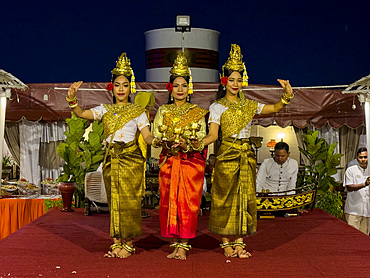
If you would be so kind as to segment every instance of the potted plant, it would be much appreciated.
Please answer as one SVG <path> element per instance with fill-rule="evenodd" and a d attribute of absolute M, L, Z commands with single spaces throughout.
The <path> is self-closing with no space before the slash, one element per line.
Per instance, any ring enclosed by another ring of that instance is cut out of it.
<path fill-rule="evenodd" d="M 72 195 L 74 194 L 76 207 L 82 207 L 84 199 L 84 181 L 86 173 L 90 171 L 95 171 L 99 166 L 103 159 L 104 155 L 103 142 L 104 138 L 102 122 L 94 121 L 92 124 L 92 130 L 89 132 L 87 140 L 84 138 L 85 130 L 89 125 L 89 121 L 84 119 L 78 118 L 73 112 L 70 119 L 65 119 L 69 127 L 69 130 L 65 132 L 66 138 L 65 143 L 60 143 L 57 148 L 57 153 L 65 162 L 61 176 L 57 180 L 59 183 L 59 189 L 62 193 L 63 205 L 63 211 L 71 211 L 71 207 Z"/>
<path fill-rule="evenodd" d="M 332 176 L 336 174 L 339 168 L 341 155 L 343 154 L 334 153 L 337 143 L 328 144 L 325 139 L 318 137 L 318 131 L 309 131 L 303 135 L 304 148 L 299 147 L 300 152 L 308 159 L 309 163 L 305 167 L 305 171 L 300 176 L 298 180 L 298 187 L 310 184 L 315 184 L 318 188 L 318 192 L 316 202 L 316 207 L 320 208 L 336 217 L 340 218 L 343 216 L 342 197 L 340 193 L 335 190 L 340 184 Z"/>
<path fill-rule="evenodd" d="M 2 173 L 1 178 L 8 178 L 10 177 L 12 171 L 12 167 L 13 163 L 12 158 L 11 156 L 4 156 L 2 159 Z"/>

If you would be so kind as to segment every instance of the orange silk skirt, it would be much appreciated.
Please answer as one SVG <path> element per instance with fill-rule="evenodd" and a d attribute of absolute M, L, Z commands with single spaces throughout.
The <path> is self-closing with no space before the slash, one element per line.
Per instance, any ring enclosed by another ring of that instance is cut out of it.
<path fill-rule="evenodd" d="M 167 154 L 167 150 L 164 149 L 161 154 L 159 163 L 164 163 L 159 172 L 160 200 L 159 216 L 160 220 L 161 235 L 164 237 L 194 238 L 196 234 L 198 215 L 202 194 L 204 179 L 205 161 L 204 154 L 195 151 L 187 153 L 180 152 L 176 155 Z"/>

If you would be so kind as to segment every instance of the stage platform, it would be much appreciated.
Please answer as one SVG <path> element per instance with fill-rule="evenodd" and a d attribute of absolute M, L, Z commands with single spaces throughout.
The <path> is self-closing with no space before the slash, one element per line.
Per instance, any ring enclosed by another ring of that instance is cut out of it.
<path fill-rule="evenodd" d="M 165 258 L 170 251 L 168 246 L 169 240 L 160 236 L 159 227 L 158 210 L 146 210 L 152 216 L 143 220 L 143 235 L 136 239 L 136 254 L 127 259 L 103 258 L 111 243 L 109 235 L 109 214 L 95 214 L 91 216 L 85 216 L 81 208 L 72 213 L 61 212 L 56 207 L 47 213 L 0 241 L 0 277 L 161 277 L 213 277 L 340 277 L 370 277 L 370 238 L 341 221 L 322 211 L 316 209 L 302 216 L 287 218 L 264 219 L 258 221 L 258 234 L 246 238 L 247 249 L 254 256 L 248 259 L 228 258 L 224 257 L 219 246 L 219 237 L 207 231 L 208 215 L 199 216 L 198 237 L 191 241 L 193 248 L 189 253 L 186 262 Z"/>

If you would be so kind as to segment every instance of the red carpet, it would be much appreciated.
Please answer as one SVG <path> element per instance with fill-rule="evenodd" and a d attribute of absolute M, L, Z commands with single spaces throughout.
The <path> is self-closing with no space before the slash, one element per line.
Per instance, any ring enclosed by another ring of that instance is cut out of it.
<path fill-rule="evenodd" d="M 102 258 L 112 242 L 109 236 L 109 220 L 107 214 L 96 214 L 87 218 L 81 208 L 72 213 L 62 213 L 57 209 L 53 209 L 46 214 L 0 241 L 0 277 L 147 277 L 274 277 L 370 277 L 370 238 L 337 219 L 317 209 L 301 217 L 259 220 L 258 235 L 247 238 L 246 243 L 253 256 L 249 259 L 233 258 L 229 260 L 223 256 L 219 244 L 218 237 L 207 230 L 208 216 L 200 216 L 198 237 L 190 242 L 194 248 L 189 252 L 187 261 L 179 261 L 165 258 L 169 251 L 167 239 L 162 238 L 159 234 L 158 210 L 147 210 L 151 216 L 143 220 L 143 234 L 135 243 L 137 253 L 127 259 Z"/>

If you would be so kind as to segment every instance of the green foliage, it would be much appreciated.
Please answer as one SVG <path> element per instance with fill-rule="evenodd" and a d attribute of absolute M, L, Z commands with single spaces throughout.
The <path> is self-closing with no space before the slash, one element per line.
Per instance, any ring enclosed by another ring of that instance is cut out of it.
<path fill-rule="evenodd" d="M 54 207 L 58 207 L 62 208 L 63 207 L 63 203 L 62 198 L 60 198 L 55 200 L 51 199 L 45 199 L 44 202 L 44 211 L 45 213 L 49 210 Z"/>
<path fill-rule="evenodd" d="M 84 119 L 78 118 L 73 112 L 70 119 L 65 119 L 69 127 L 69 130 L 65 132 L 66 138 L 65 143 L 58 144 L 57 153 L 65 162 L 62 175 L 57 180 L 57 182 L 75 182 L 77 186 L 74 196 L 75 196 L 76 207 L 80 207 L 83 205 L 84 197 L 84 180 L 87 172 L 95 171 L 103 160 L 104 154 L 103 145 L 104 135 L 102 122 L 94 121 L 92 124 L 92 129 L 88 135 L 88 140 L 85 140 L 83 136 L 87 127 L 89 126 L 89 121 Z"/>
<path fill-rule="evenodd" d="M 2 163 L 2 167 L 8 167 L 12 165 L 12 161 L 10 156 L 3 156 Z"/>
<path fill-rule="evenodd" d="M 321 208 L 335 216 L 343 214 L 342 207 L 342 198 L 340 194 L 334 191 L 336 186 L 341 185 L 331 176 L 336 175 L 342 154 L 333 153 L 338 143 L 328 144 L 325 139 L 318 137 L 318 131 L 308 131 L 303 137 L 304 148 L 299 147 L 300 152 L 308 159 L 309 163 L 305 166 L 305 170 L 298 180 L 298 187 L 310 184 L 316 184 L 318 188 L 317 202 L 315 206 Z M 340 207 L 340 212 L 337 211 Z M 338 204 L 340 204 L 339 208 L 338 209 Z"/>
<path fill-rule="evenodd" d="M 328 191 L 324 193 L 319 193 L 317 197 L 316 207 L 321 209 L 340 219 L 343 218 L 343 210 L 342 205 L 343 207 L 342 197 L 340 193 L 338 192 L 334 192 Z"/>
<path fill-rule="evenodd" d="M 303 182 L 306 184 L 317 184 L 319 191 L 325 192 L 329 191 L 333 191 L 336 186 L 341 185 L 331 176 L 336 174 L 339 168 L 338 168 L 342 154 L 338 154 L 334 153 L 335 147 L 337 146 L 337 142 L 330 145 L 327 143 L 325 139 L 318 137 L 318 131 L 309 131 L 303 135 L 304 148 L 299 147 L 300 152 L 309 160 L 309 164 L 305 166 L 305 169 Z"/>

